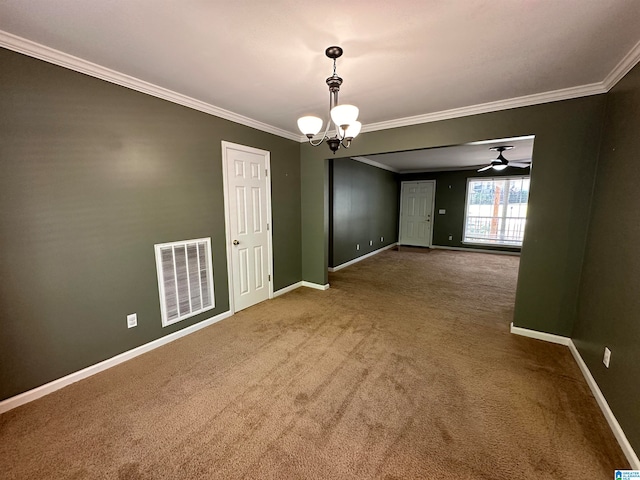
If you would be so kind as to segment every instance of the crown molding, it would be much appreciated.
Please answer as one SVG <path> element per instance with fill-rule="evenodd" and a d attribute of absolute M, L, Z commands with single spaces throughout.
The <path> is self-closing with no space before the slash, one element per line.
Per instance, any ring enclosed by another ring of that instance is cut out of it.
<path fill-rule="evenodd" d="M 178 104 L 249 127 L 302 143 L 307 142 L 306 136 L 270 125 L 130 76 L 4 31 L 0 30 L 0 46 L 17 52 L 137 91 Z M 632 69 L 640 60 L 640 41 L 622 59 L 603 81 L 579 86 L 480 104 L 364 125 L 362 129 L 363 133 L 415 125 L 516 108 L 606 93 Z"/>
<path fill-rule="evenodd" d="M 608 91 L 620 81 L 634 66 L 640 62 L 640 40 L 621 60 L 603 81 L 602 83 Z"/>
<path fill-rule="evenodd" d="M 438 121 L 522 107 L 606 93 L 614 86 L 636 65 L 640 62 L 640 40 L 620 61 L 608 75 L 600 82 L 519 97 L 476 105 L 392 120 L 363 125 L 361 132 L 363 133 Z"/>
<path fill-rule="evenodd" d="M 363 133 L 427 123 L 504 110 L 576 98 L 580 97 L 606 93 L 607 91 L 602 82 L 557 90 L 486 103 L 425 114 L 369 124 L 362 127 Z"/>
<path fill-rule="evenodd" d="M 300 135 L 253 119 L 150 83 L 60 51 L 12 34 L 4 31 L 0 30 L 0 46 L 41 60 L 121 86 L 206 113 L 249 127 L 279 136 L 290 140 L 299 141 Z"/>
<path fill-rule="evenodd" d="M 400 170 L 397 169 L 388 165 L 372 160 L 369 159 L 365 157 L 355 156 L 357 157 L 349 157 L 353 160 L 373 166 L 382 169 L 390 171 L 396 173 L 400 173 Z"/>

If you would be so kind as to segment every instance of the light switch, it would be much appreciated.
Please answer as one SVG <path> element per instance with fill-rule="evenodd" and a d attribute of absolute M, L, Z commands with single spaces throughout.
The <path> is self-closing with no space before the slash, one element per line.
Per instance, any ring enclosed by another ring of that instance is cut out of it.
<path fill-rule="evenodd" d="M 442 215 L 445 214 L 446 214 L 446 209 L 439 209 L 438 213 Z"/>

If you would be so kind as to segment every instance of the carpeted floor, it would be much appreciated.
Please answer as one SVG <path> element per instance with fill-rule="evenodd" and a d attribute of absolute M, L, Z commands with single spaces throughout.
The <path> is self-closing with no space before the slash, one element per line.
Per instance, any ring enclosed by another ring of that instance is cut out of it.
<path fill-rule="evenodd" d="M 615 468 L 629 468 L 568 348 L 509 334 L 517 272 L 518 257 L 443 251 L 420 253 L 387 251 L 330 275 L 331 288 L 325 292 L 303 288 L 241 312 L 224 321 L 0 416 L 0 476 L 4 479 L 187 479 L 210 478 L 294 479 L 611 479 Z"/>

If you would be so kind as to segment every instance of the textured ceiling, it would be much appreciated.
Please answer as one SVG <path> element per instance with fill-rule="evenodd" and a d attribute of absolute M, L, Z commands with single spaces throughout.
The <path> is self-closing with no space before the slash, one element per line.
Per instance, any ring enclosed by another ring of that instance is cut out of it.
<path fill-rule="evenodd" d="M 306 113 L 327 114 L 328 94 L 324 79 L 331 74 L 331 62 L 323 55 L 326 47 L 337 43 L 346 51 L 338 63 L 338 74 L 344 78 L 340 101 L 359 105 L 364 125 L 602 82 L 640 40 L 640 0 L 526 0 L 389 1 L 371 0 L 336 0 L 324 4 L 294 0 L 251 1 L 85 0 L 3 0 L 0 5 L 1 30 L 210 104 L 297 134 L 296 119 Z"/>

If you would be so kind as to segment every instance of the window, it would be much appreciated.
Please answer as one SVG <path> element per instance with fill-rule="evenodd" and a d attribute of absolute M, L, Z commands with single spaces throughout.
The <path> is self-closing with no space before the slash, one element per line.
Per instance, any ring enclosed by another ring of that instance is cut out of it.
<path fill-rule="evenodd" d="M 464 233 L 464 243 L 471 243 L 489 245 L 514 246 L 519 247 L 522 243 L 525 229 L 529 191 L 530 177 L 526 176 L 516 177 L 478 178 L 468 178 Z"/>
<path fill-rule="evenodd" d="M 200 239 L 155 245 L 155 252 L 163 327 L 167 326 L 213 308 L 215 303 L 213 284 L 211 256 L 211 238 Z"/>

